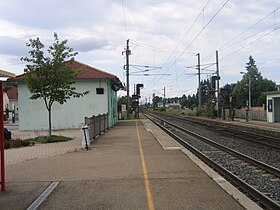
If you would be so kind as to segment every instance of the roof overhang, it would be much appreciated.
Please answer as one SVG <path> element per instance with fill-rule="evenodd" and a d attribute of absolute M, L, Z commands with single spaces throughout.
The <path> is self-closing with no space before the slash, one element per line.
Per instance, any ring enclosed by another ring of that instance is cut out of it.
<path fill-rule="evenodd" d="M 280 91 L 272 91 L 268 92 L 264 92 L 265 95 L 273 95 L 280 94 Z"/>
<path fill-rule="evenodd" d="M 15 77 L 15 74 L 13 73 L 2 70 L 0 70 L 0 77 Z"/>

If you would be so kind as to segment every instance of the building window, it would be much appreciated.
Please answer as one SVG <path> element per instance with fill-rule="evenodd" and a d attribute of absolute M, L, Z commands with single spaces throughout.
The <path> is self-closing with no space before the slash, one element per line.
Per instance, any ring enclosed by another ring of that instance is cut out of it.
<path fill-rule="evenodd" d="M 96 94 L 104 94 L 104 88 L 96 88 Z"/>
<path fill-rule="evenodd" d="M 272 100 L 268 100 L 268 104 L 267 109 L 268 107 L 268 112 L 273 112 L 272 104 Z"/>

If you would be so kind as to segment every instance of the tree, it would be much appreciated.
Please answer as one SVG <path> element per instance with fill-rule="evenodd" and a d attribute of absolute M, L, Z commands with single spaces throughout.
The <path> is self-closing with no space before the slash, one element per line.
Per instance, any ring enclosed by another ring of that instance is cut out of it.
<path fill-rule="evenodd" d="M 249 78 L 251 81 L 251 96 L 252 106 L 262 106 L 265 102 L 265 96 L 263 92 L 271 91 L 275 90 L 276 86 L 276 84 L 272 81 L 262 77 L 262 76 L 258 69 L 252 56 L 249 57 L 249 62 L 247 63 L 246 64 L 245 68 L 247 72 L 245 72 L 241 81 L 238 81 L 233 91 L 233 95 L 236 96 L 236 107 L 238 108 L 245 107 L 247 106 L 246 101 L 248 101 L 249 89 Z"/>
<path fill-rule="evenodd" d="M 155 96 L 153 99 L 153 103 L 157 104 L 156 105 L 156 107 L 158 103 L 163 101 L 162 98 L 163 97 Z"/>
<path fill-rule="evenodd" d="M 209 80 L 208 78 L 207 80 L 203 80 L 201 83 L 201 97 L 202 105 L 208 105 L 206 104 L 211 103 L 211 105 L 214 99 L 215 101 L 215 92 L 212 90 L 210 81 Z M 198 97 L 198 92 L 197 95 Z"/>
<path fill-rule="evenodd" d="M 118 102 L 117 103 L 118 107 L 118 111 L 121 111 L 121 107 L 123 104 L 127 105 L 127 96 L 123 96 L 119 98 L 118 97 Z M 129 95 L 129 101 L 132 101 L 132 99 Z"/>
<path fill-rule="evenodd" d="M 181 96 L 180 104 L 182 108 L 187 107 L 188 102 L 187 97 L 184 93 L 182 97 Z"/>
<path fill-rule="evenodd" d="M 4 88 L 4 92 L 6 92 L 6 93 L 11 89 L 13 88 L 11 87 L 17 87 L 17 84 L 15 83 L 13 83 L 5 81 L 3 82 Z"/>
<path fill-rule="evenodd" d="M 43 50 L 46 48 L 39 38 L 33 39 L 29 39 L 29 43 L 26 44 L 27 46 L 32 48 L 29 52 L 30 57 L 23 57 L 20 59 L 28 63 L 24 70 L 24 79 L 31 94 L 30 99 L 35 100 L 39 99 L 43 99 L 45 105 L 48 112 L 49 128 L 49 136 L 51 136 L 51 116 L 52 106 L 56 101 L 60 104 L 65 104 L 69 98 L 74 97 L 81 97 L 89 93 L 89 90 L 82 93 L 75 92 L 76 88 L 72 86 L 75 82 L 74 79 L 78 72 L 78 70 L 71 69 L 71 68 L 65 65 L 65 61 L 69 60 L 73 60 L 77 53 L 78 52 L 73 52 L 73 49 L 67 46 L 67 40 L 59 41 L 58 35 L 54 32 L 54 43 L 48 47 L 47 52 Z"/>
<path fill-rule="evenodd" d="M 193 108 L 198 106 L 198 96 L 197 98 L 195 94 L 191 95 L 193 96 L 189 95 L 188 98 L 188 106 L 187 104 L 188 108 L 193 109 Z"/>

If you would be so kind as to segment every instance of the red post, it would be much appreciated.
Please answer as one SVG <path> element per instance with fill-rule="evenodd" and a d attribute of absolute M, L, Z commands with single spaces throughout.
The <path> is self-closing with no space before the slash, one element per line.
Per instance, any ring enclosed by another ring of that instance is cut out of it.
<path fill-rule="evenodd" d="M 98 133 L 100 136 L 101 132 L 101 115 L 99 113 L 98 117 L 99 123 L 99 129 Z"/>
<path fill-rule="evenodd" d="M 4 108 L 3 110 L 4 106 L 3 87 L 3 83 L 4 82 L 0 81 L 0 115 L 0 142 L 1 160 L 1 190 L 4 191 L 5 191 L 5 170 L 4 153 L 4 114 L 3 116 Z"/>

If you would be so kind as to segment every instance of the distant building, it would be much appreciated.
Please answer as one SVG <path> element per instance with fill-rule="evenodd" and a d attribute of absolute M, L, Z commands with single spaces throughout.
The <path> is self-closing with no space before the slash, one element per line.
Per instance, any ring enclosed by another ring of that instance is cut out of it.
<path fill-rule="evenodd" d="M 3 94 L 3 100 L 4 98 L 3 103 L 3 109 L 5 109 L 1 111 L 5 111 L 7 107 L 8 109 L 9 107 L 9 99 L 7 93 L 6 93 L 3 91 L 4 92 L 0 94 Z M 13 77 L 15 76 L 15 74 L 10 72 L 6 71 L 0 69 L 0 77 L 4 78 Z"/>
<path fill-rule="evenodd" d="M 75 79 L 76 83 L 73 85 L 78 92 L 90 91 L 90 93 L 80 98 L 70 98 L 65 104 L 61 105 L 59 103 L 55 102 L 52 107 L 52 129 L 63 129 L 80 128 L 84 121 L 84 117 L 89 117 L 93 115 L 104 114 L 109 114 L 109 125 L 110 127 L 116 124 L 117 120 L 117 86 L 121 85 L 119 78 L 114 75 L 90 66 L 77 61 L 69 61 L 65 64 L 73 69 L 80 70 Z M 24 81 L 24 76 L 23 74 L 9 79 L 9 81 L 18 82 L 18 100 L 19 126 L 20 130 L 48 130 L 48 112 L 42 99 L 34 100 L 30 99 L 31 94 L 27 87 L 26 83 Z"/>
<path fill-rule="evenodd" d="M 3 105 L 4 110 L 9 107 L 9 99 L 7 93 L 4 92 L 3 95 L 3 100 L 4 98 Z"/>
<path fill-rule="evenodd" d="M 162 108 L 163 108 L 163 102 L 158 102 L 157 105 L 157 107 Z"/>
<path fill-rule="evenodd" d="M 8 109 L 11 111 L 15 111 L 15 114 L 18 114 L 18 89 L 17 87 L 13 87 L 7 91 L 7 96 L 9 100 Z"/>
<path fill-rule="evenodd" d="M 166 108 L 171 109 L 180 109 L 181 107 L 180 103 L 174 102 L 172 103 L 168 103 L 166 104 Z"/>

